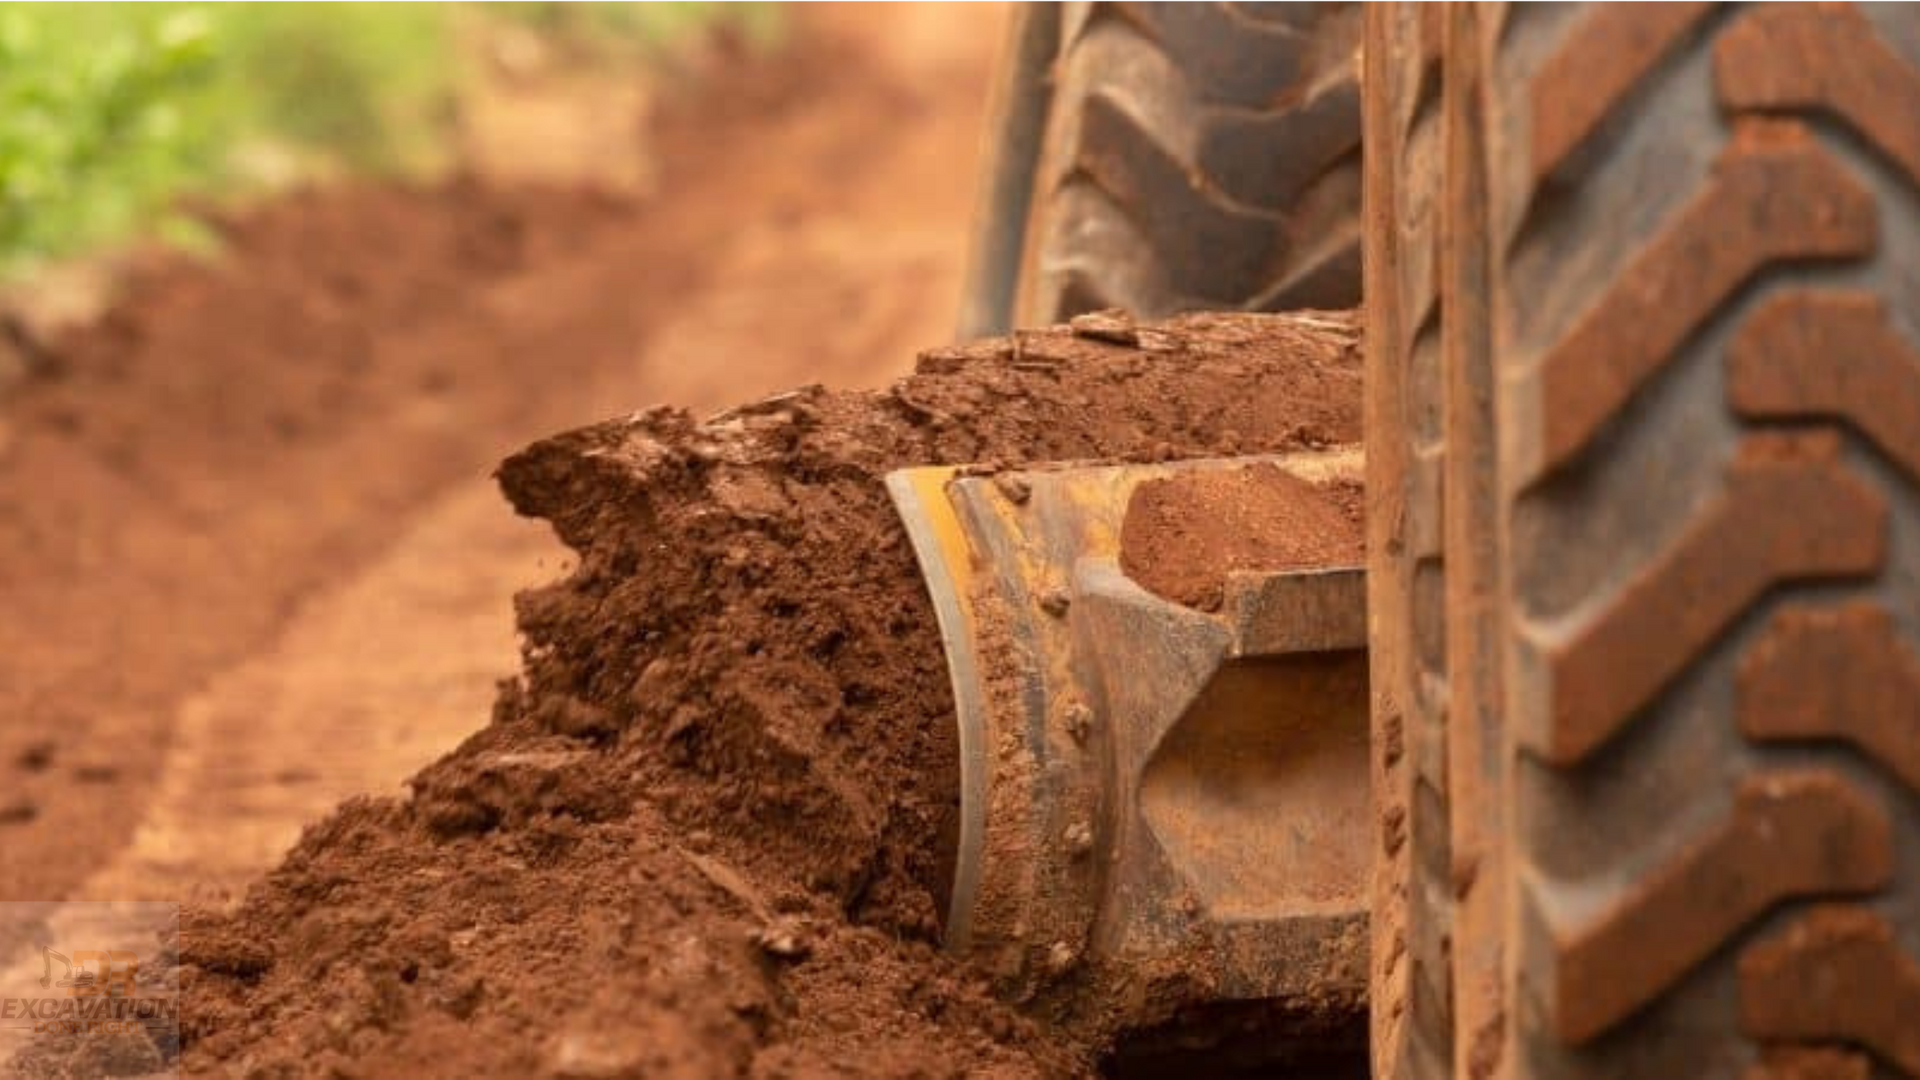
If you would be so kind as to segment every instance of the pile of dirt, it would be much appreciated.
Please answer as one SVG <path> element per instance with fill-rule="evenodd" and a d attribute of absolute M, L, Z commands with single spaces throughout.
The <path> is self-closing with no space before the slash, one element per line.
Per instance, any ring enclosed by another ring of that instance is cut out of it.
<path fill-rule="evenodd" d="M 1127 575 L 1156 595 L 1199 610 L 1217 611 L 1222 603 L 1226 577 L 1236 571 L 1275 571 L 1361 565 L 1364 560 L 1363 493 L 1357 483 L 1337 481 L 1321 484 L 1311 483 L 1269 462 L 1236 469 L 1185 473 L 1142 483 L 1130 498 L 1122 523 L 1120 563 Z"/>
<path fill-rule="evenodd" d="M 937 462 L 1151 459 L 1267 452 L 1358 441 L 1360 363 L 1352 317 L 1215 316 L 1180 318 L 1128 344 L 1053 329 L 924 354 L 914 375 L 879 393 L 798 390 L 701 421 L 660 408 L 544 440 L 505 462 L 499 478 L 518 511 L 547 519 L 580 559 L 570 578 L 519 597 L 525 673 L 502 691 L 491 726 L 415 778 L 410 800 L 356 800 L 316 827 L 231 916 L 189 913 L 180 940 L 184 1065 L 254 1072 L 583 1076 L 773 1074 L 1057 1074 L 1088 1069 L 1098 1033 L 1042 1032 L 936 949 L 942 847 L 955 811 L 953 718 L 935 618 L 880 480 L 890 468 Z"/>

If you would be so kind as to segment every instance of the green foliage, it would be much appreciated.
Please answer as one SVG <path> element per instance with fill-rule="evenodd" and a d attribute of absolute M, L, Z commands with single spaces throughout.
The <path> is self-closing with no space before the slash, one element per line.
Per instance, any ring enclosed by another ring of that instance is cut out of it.
<path fill-rule="evenodd" d="M 264 138 L 336 157 L 351 168 L 381 171 L 414 166 L 443 127 L 451 104 L 456 72 L 452 8 L 439 3 L 232 3 L 200 8 L 217 19 L 218 76 L 205 94 L 203 108 L 227 110 L 231 136 L 237 139 Z"/>
<path fill-rule="evenodd" d="M 211 132 L 180 102 L 210 77 L 212 65 L 206 23 L 194 12 L 175 12 L 105 33 L 80 36 L 52 32 L 40 5 L 0 5 L 0 259 L 10 261 L 99 241 L 148 221 L 182 185 L 205 173 Z"/>
<path fill-rule="evenodd" d="M 178 237 L 190 226 L 171 211 L 183 194 L 238 192 L 317 164 L 369 172 L 415 171 L 443 158 L 461 72 L 460 30 L 477 20 L 511 19 L 540 32 L 589 43 L 597 55 L 640 56 L 715 23 L 732 23 L 749 42 L 768 41 L 777 24 L 769 5 L 639 4 L 205 3 L 0 3 L 0 274 L 140 231 Z"/>
<path fill-rule="evenodd" d="M 537 0 L 488 4 L 486 11 L 514 20 L 555 39 L 607 56 L 652 56 L 696 34 L 721 29 L 732 31 L 752 47 L 765 48 L 776 42 L 783 27 L 778 4 L 763 2 L 734 3 L 697 0 L 673 3 L 560 3 Z"/>

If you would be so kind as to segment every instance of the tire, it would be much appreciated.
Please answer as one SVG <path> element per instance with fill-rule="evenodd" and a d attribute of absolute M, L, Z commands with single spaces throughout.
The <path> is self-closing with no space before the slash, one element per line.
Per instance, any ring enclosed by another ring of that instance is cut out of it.
<path fill-rule="evenodd" d="M 1411 830 L 1409 862 L 1442 861 L 1449 872 L 1449 1058 L 1423 1075 L 1565 1077 L 1920 1076 L 1920 560 L 1920 12 L 1910 6 L 1458 5 L 1443 14 L 1439 364 L 1444 437 L 1446 843 Z M 1405 300 L 1369 291 L 1373 342 L 1410 318 Z M 1417 471 L 1400 469 L 1375 500 L 1416 502 Z M 1385 12 L 1370 20 L 1370 49 L 1383 47 L 1388 24 L 1418 16 Z M 1409 635 L 1412 618 L 1387 607 L 1380 638 Z M 1376 1052 L 1388 1061 L 1399 1046 L 1377 1029 Z"/>
<path fill-rule="evenodd" d="M 1120 306 L 1146 318 L 1204 309 L 1349 308 L 1359 301 L 1360 105 L 1357 62 L 1360 14 L 1356 4 L 1074 3 L 1039 17 L 1017 15 L 1016 43 L 1002 76 L 1015 88 L 1050 87 L 1038 133 L 1020 103 L 1033 101 L 1036 90 L 1002 91 L 996 140 L 1016 147 L 992 155 L 964 313 L 962 333 L 1001 333 L 1017 325 L 1048 324 L 1088 310 Z M 1054 54 L 1035 56 L 1031 44 L 1047 36 L 1035 28 L 1050 19 Z M 1036 78 L 1030 66 L 1045 61 L 1052 79 Z"/>
<path fill-rule="evenodd" d="M 1366 291 L 1369 300 L 1366 399 L 1370 644 L 1373 774 L 1379 829 L 1372 921 L 1371 1019 L 1374 1075 L 1386 1079 L 1439 1075 L 1452 1055 L 1451 891 L 1448 885 L 1450 819 L 1446 737 L 1445 562 L 1439 486 L 1445 460 L 1439 379 L 1438 188 L 1441 123 L 1437 7 L 1368 5 L 1367 22 L 1365 139 Z"/>

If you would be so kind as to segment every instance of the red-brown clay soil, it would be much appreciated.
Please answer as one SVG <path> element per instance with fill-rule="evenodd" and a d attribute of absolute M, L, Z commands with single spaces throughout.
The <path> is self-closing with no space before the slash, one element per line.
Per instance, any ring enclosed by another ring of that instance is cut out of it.
<path fill-rule="evenodd" d="M 1231 470 L 1187 473 L 1142 483 L 1130 499 L 1122 522 L 1120 563 L 1127 575 L 1157 595 L 1200 610 L 1215 611 L 1221 605 L 1227 576 L 1234 571 L 1361 565 L 1364 558 L 1361 490 L 1351 482 L 1316 485 L 1270 464 L 1258 463 Z"/>

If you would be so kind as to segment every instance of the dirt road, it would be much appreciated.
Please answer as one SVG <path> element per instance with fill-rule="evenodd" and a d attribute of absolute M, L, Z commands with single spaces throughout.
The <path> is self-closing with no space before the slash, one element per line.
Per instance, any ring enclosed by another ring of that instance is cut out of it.
<path fill-rule="evenodd" d="M 699 88 L 665 106 L 654 134 L 662 184 L 643 200 L 496 191 L 476 182 L 423 191 L 346 189 L 295 197 L 230 223 L 231 256 L 206 268 L 172 262 L 149 269 L 100 325 L 47 345 L 40 374 L 0 410 L 0 899 L 147 896 L 217 901 L 232 896 L 292 842 L 300 827 L 352 793 L 384 791 L 483 724 L 498 680 L 516 667 L 510 593 L 559 571 L 560 549 L 541 528 L 511 517 L 488 476 L 500 457 L 548 430 L 662 401 L 710 407 L 803 382 L 874 385 L 950 330 L 984 89 L 1001 12 L 914 5 L 854 11 L 806 11 L 784 56 L 709 74 Z"/>

